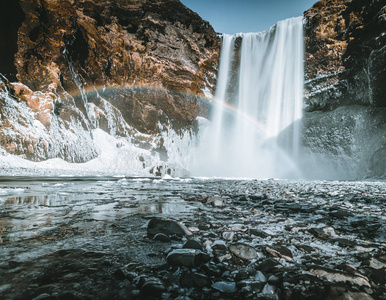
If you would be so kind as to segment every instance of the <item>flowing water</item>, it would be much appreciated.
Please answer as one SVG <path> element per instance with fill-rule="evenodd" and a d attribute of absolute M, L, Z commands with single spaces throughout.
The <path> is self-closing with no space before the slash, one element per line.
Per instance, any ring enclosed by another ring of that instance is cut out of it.
<path fill-rule="evenodd" d="M 195 163 L 192 167 L 193 173 L 212 176 L 230 176 L 263 178 L 270 177 L 299 177 L 300 173 L 296 166 L 295 161 L 299 150 L 303 101 L 304 61 L 303 21 L 301 17 L 281 21 L 271 28 L 264 32 L 233 35 L 224 35 L 223 39 L 218 80 L 215 98 L 216 102 L 212 117 L 212 123 L 202 137 L 202 144 L 199 149 Z M 236 42 L 241 39 L 241 48 L 237 49 Z M 281 133 L 288 127 L 292 127 L 285 134 Z"/>

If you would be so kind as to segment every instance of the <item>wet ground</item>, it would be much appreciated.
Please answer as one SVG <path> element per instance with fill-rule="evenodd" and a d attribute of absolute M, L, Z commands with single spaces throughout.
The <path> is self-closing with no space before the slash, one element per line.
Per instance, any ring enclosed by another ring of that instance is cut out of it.
<path fill-rule="evenodd" d="M 0 182 L 0 299 L 237 299 L 351 299 L 386 299 L 386 182 L 321 182 L 265 180 L 173 179 L 102 177 L 66 177 L 1 177 Z M 158 235 L 149 234 L 148 223 L 153 218 L 174 220 L 172 233 L 160 225 Z M 188 240 L 196 240 L 197 246 L 185 245 Z M 178 223 L 185 225 L 183 233 L 177 230 Z"/>

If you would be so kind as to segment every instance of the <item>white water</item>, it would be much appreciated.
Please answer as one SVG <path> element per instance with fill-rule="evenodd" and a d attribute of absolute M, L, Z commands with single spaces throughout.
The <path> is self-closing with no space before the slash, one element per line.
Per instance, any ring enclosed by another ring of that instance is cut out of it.
<path fill-rule="evenodd" d="M 304 64 L 303 26 L 302 17 L 279 21 L 275 26 L 262 33 L 248 33 L 235 36 L 223 35 L 223 41 L 218 80 L 215 98 L 215 105 L 210 126 L 205 131 L 202 136 L 202 143 L 197 152 L 195 160 L 191 167 L 193 174 L 205 176 L 265 178 L 269 177 L 298 178 L 300 174 L 295 162 L 299 151 L 303 98 Z M 237 38 L 242 38 L 240 53 L 235 52 L 235 42 Z"/>

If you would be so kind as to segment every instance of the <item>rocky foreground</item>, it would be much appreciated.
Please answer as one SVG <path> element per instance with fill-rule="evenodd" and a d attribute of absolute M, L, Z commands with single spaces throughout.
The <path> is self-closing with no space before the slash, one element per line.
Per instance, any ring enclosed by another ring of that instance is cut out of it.
<path fill-rule="evenodd" d="M 385 212 L 386 182 L 320 182 L 195 180 L 126 179 L 112 182 L 102 180 L 90 185 L 60 182 L 62 190 L 77 192 L 79 198 L 48 203 L 54 190 L 59 197 L 63 193 L 55 182 L 42 183 L 49 196 L 33 196 L 36 186 L 24 187 L 30 196 L 8 197 L 0 206 L 0 213 L 3 220 L 0 266 L 0 295 L 2 299 L 294 299 L 386 299 L 386 217 Z M 43 227 L 41 214 L 49 216 L 50 222 Z M 34 224 L 26 234 L 28 219 Z M 12 183 L 3 183 L 1 187 L 11 189 Z M 23 226 L 16 232 L 17 222 L 22 222 Z"/>

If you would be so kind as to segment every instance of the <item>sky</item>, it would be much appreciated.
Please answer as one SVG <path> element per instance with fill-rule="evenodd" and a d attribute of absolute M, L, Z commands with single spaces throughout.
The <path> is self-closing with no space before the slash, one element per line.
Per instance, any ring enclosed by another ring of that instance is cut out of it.
<path fill-rule="evenodd" d="M 186 6 L 200 15 L 205 20 L 210 22 L 216 32 L 231 34 L 242 32 L 258 32 L 266 30 L 278 21 L 293 17 L 302 16 L 304 11 L 312 7 L 318 0 L 179 0 Z"/>

